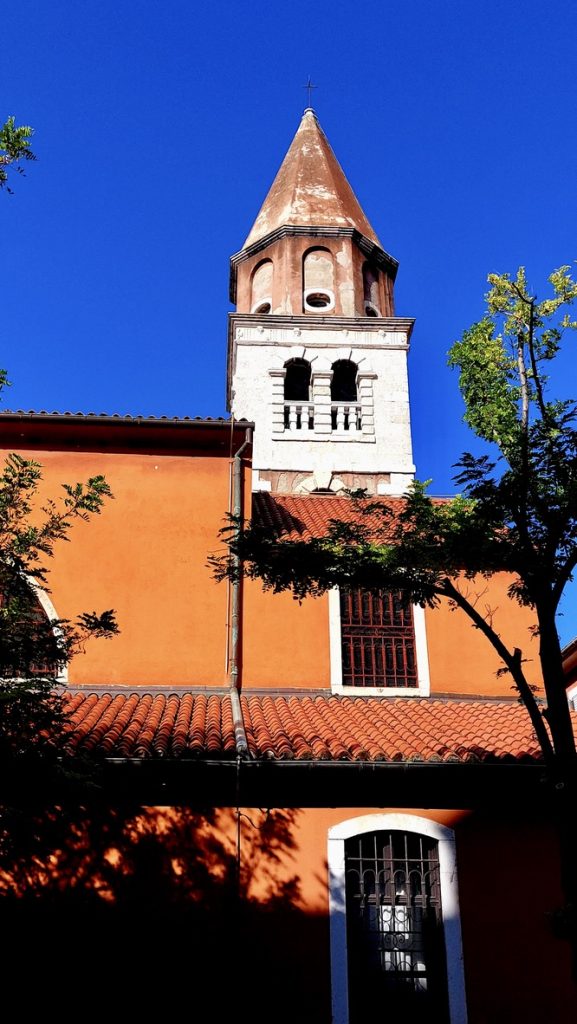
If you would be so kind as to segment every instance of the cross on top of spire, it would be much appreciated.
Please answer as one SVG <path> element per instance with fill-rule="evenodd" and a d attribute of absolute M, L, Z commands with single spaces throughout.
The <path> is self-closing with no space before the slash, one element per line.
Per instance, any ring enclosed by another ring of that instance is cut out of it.
<path fill-rule="evenodd" d="M 303 88 L 308 89 L 308 103 L 307 105 L 309 109 L 312 109 L 311 105 L 312 95 L 312 90 L 313 90 L 319 87 L 312 83 L 310 75 L 309 74 L 307 82 Z"/>

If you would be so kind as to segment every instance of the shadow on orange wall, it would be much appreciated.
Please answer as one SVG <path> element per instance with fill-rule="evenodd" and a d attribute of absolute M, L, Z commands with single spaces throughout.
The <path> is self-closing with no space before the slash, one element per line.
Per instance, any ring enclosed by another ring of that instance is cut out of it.
<path fill-rule="evenodd" d="M 327 918 L 307 914 L 301 909 L 299 877 L 292 869 L 293 827 L 299 811 L 243 812 L 241 819 L 242 840 L 240 865 L 237 856 L 237 819 L 234 810 L 198 812 L 188 808 L 107 807 L 95 804 L 79 808 L 52 807 L 41 811 L 12 807 L 4 810 L 0 840 L 0 905 L 3 923 L 2 959 L 5 997 L 17 999 L 19 1011 L 65 1012 L 114 1019 L 182 1013 L 195 1019 L 224 1020 L 237 1013 L 272 1014 L 276 1021 L 330 1021 Z"/>

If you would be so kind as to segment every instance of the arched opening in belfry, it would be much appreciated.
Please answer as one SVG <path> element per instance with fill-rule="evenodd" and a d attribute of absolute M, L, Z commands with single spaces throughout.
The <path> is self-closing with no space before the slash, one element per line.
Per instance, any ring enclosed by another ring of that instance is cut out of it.
<path fill-rule="evenodd" d="M 358 367 L 352 360 L 339 360 L 332 364 L 331 397 L 331 413 L 332 429 L 336 431 L 355 431 L 361 429 L 361 414 L 357 396 L 357 381 Z"/>
<path fill-rule="evenodd" d="M 311 374 L 311 366 L 309 362 L 302 358 L 294 358 L 285 363 L 286 376 L 285 374 L 284 393 L 285 401 L 310 401 Z"/>
<path fill-rule="evenodd" d="M 331 384 L 331 402 L 357 402 L 357 378 L 358 368 L 356 364 L 350 360 L 337 360 L 332 367 L 333 374 Z"/>
<path fill-rule="evenodd" d="M 293 358 L 285 363 L 284 399 L 285 407 L 285 428 L 290 430 L 313 429 L 314 421 L 314 412 L 311 395 L 311 364 L 303 358 Z"/>
<path fill-rule="evenodd" d="M 271 313 L 272 307 L 273 265 L 272 260 L 268 259 L 260 262 L 255 269 L 252 276 L 251 287 L 251 313 L 255 313 L 263 315 Z"/>
<path fill-rule="evenodd" d="M 314 248 L 305 253 L 303 259 L 303 307 L 305 311 L 320 312 L 334 308 L 334 274 L 333 257 L 329 250 L 324 248 Z"/>
<path fill-rule="evenodd" d="M 369 262 L 365 262 L 362 269 L 363 277 L 364 311 L 366 316 L 377 317 L 381 315 L 380 309 L 379 290 L 379 272 L 377 268 Z"/>

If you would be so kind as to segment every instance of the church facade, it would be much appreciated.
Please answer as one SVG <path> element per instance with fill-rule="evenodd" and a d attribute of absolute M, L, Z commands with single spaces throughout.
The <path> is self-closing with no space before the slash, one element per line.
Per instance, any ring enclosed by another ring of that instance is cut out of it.
<path fill-rule="evenodd" d="M 289 596 L 266 593 L 253 581 L 216 585 L 207 566 L 226 513 L 237 513 L 274 527 L 279 537 L 322 536 L 330 520 L 354 515 L 348 492 L 359 488 L 396 508 L 414 477 L 407 364 L 413 321 L 395 314 L 394 288 L 398 262 L 384 249 L 362 210 L 312 110 L 308 108 L 245 244 L 232 258 L 227 377 L 231 420 L 165 420 L 49 414 L 0 413 L 3 446 L 43 463 L 45 495 L 55 495 L 60 483 L 104 472 L 116 498 L 94 522 L 77 526 L 72 543 L 59 551 L 44 604 L 46 614 L 71 618 L 86 605 L 115 606 L 122 633 L 75 658 L 61 679 L 71 717 L 70 750 L 99 764 L 99 804 L 131 809 L 132 845 L 142 850 L 143 837 L 163 849 L 132 902 L 122 894 L 138 874 L 123 831 L 106 824 L 108 839 L 84 876 L 92 914 L 116 903 L 143 924 L 130 953 L 130 970 L 141 970 L 143 961 L 190 972 L 190 1006 L 221 1021 L 244 1005 L 276 1020 L 356 1024 L 370 1017 L 466 1024 L 575 1019 L 567 946 L 550 924 L 561 901 L 554 828 L 543 795 L 541 754 L 529 721 L 483 638 L 448 607 L 406 607 L 400 595 L 349 590 L 298 603 Z M 498 575 L 481 586 L 500 630 L 532 656 L 531 618 L 507 598 L 508 578 Z M 66 844 L 50 849 L 35 895 L 67 864 Z M 165 932 L 169 906 L 187 930 L 184 944 Z M 207 977 L 218 956 L 221 981 L 207 998 Z"/>

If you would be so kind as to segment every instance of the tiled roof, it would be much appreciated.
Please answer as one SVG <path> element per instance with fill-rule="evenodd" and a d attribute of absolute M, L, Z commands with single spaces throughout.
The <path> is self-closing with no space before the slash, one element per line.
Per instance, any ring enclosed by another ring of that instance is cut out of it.
<path fill-rule="evenodd" d="M 367 761 L 450 761 L 539 760 L 540 750 L 525 709 L 518 704 L 401 698 L 397 699 L 357 699 L 348 697 L 286 698 L 254 697 L 242 698 L 250 750 L 258 757 Z"/>
<path fill-rule="evenodd" d="M 230 758 L 235 756 L 236 750 L 230 698 L 222 695 L 186 694 L 179 696 L 171 694 L 76 694 L 66 696 L 67 709 L 70 715 L 70 749 L 77 753 L 88 753 L 111 758 L 182 758 L 208 757 Z"/>
<path fill-rule="evenodd" d="M 265 492 L 258 492 L 253 495 L 253 521 L 258 524 L 274 528 L 279 538 L 294 540 L 325 536 L 331 520 L 336 520 L 350 523 L 359 522 L 359 505 L 348 497 L 341 497 L 334 495 L 318 495 L 272 494 Z M 365 503 L 373 505 L 377 502 L 391 511 L 391 524 L 403 508 L 404 502 L 402 498 L 371 498 Z M 383 530 L 383 524 L 388 522 L 377 513 L 369 513 L 361 520 L 376 530 Z"/>
<path fill-rule="evenodd" d="M 69 411 L 64 412 L 43 410 L 1 410 L 0 415 L 0 420 L 26 419 L 67 420 L 112 423 L 123 422 L 137 424 L 143 423 L 148 424 L 187 424 L 222 425 L 230 427 L 232 422 L 231 418 L 215 417 L 170 417 L 165 415 L 157 416 L 151 415 L 147 416 L 116 413 L 75 412 Z M 250 425 L 248 421 L 238 420 L 234 423 L 241 426 Z"/>
<path fill-rule="evenodd" d="M 229 454 L 232 447 L 238 448 L 242 436 L 246 439 L 247 430 L 254 425 L 245 420 L 157 416 L 139 416 L 99 413 L 30 411 L 0 412 L 0 442 L 2 446 L 19 450 L 23 447 L 46 450 L 78 450 L 81 444 L 83 451 L 103 451 L 130 452 L 138 450 L 172 451 L 191 451 L 209 450 L 221 456 Z"/>
<path fill-rule="evenodd" d="M 256 759 L 290 761 L 395 762 L 538 762 L 542 757 L 525 708 L 513 702 L 404 698 L 379 699 L 358 697 L 249 694 L 241 699 L 250 755 Z M 189 692 L 184 694 L 70 694 L 67 698 L 71 715 L 71 750 L 112 758 L 231 759 L 236 754 L 230 698 L 226 695 Z"/>

